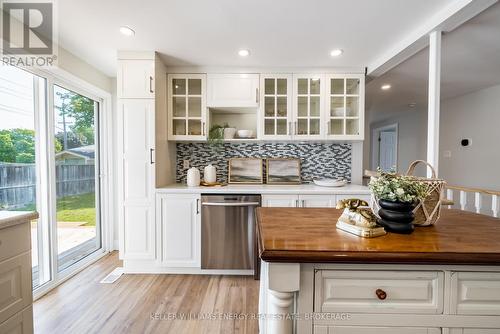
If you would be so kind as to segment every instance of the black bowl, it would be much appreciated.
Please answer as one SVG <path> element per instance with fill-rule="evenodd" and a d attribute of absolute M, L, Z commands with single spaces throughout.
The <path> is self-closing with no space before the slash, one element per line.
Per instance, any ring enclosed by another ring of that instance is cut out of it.
<path fill-rule="evenodd" d="M 390 221 L 400 223 L 412 223 L 415 217 L 414 213 L 411 211 L 406 212 L 396 211 L 384 209 L 380 209 L 378 212 L 379 216 L 383 219 L 387 221 Z"/>
<path fill-rule="evenodd" d="M 401 202 L 395 201 L 391 201 L 380 199 L 379 202 L 380 207 L 383 209 L 389 210 L 393 211 L 404 212 L 412 211 L 415 207 L 415 203 Z"/>
<path fill-rule="evenodd" d="M 400 234 L 410 234 L 414 231 L 414 227 L 412 223 L 407 224 L 403 224 L 395 222 L 387 221 L 381 218 L 378 222 L 379 225 L 383 226 L 386 231 L 389 232 Z"/>

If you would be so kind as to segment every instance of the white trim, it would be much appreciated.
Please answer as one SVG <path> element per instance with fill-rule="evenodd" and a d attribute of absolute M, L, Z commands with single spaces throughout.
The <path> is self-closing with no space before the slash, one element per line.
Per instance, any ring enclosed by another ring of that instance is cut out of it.
<path fill-rule="evenodd" d="M 237 67 L 231 66 L 227 67 L 215 66 L 178 66 L 168 67 L 167 65 L 166 69 L 168 74 L 183 74 L 190 73 L 197 74 L 202 73 L 221 74 L 225 73 L 230 74 L 240 73 L 247 74 L 251 73 L 258 74 L 262 73 L 269 74 L 300 73 L 301 74 L 365 74 L 365 67 L 278 67 L 280 66 L 272 67 Z"/>
<path fill-rule="evenodd" d="M 371 169 L 374 170 L 378 167 L 379 153 L 378 136 L 380 132 L 386 130 L 395 129 L 396 135 L 396 167 L 398 166 L 399 138 L 399 127 L 398 123 L 394 123 L 387 125 L 383 126 L 372 129 L 371 138 L 371 153 L 372 151 L 371 158 Z"/>
<path fill-rule="evenodd" d="M 434 168 L 437 175 L 439 168 L 439 131 L 440 109 L 441 62 L 441 31 L 434 31 L 429 36 L 429 68 L 428 99 L 427 132 L 427 160 Z M 432 172 L 428 167 L 427 172 L 427 177 L 432 177 Z"/>

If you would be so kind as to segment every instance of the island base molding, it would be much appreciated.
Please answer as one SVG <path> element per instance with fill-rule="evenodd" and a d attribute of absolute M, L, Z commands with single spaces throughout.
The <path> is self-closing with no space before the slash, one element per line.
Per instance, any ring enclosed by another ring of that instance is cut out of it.
<path fill-rule="evenodd" d="M 500 267 L 490 266 L 436 265 L 350 264 L 279 263 L 262 261 L 260 287 L 259 310 L 260 317 L 259 332 L 270 334 L 397 334 L 487 334 L 500 333 Z"/>

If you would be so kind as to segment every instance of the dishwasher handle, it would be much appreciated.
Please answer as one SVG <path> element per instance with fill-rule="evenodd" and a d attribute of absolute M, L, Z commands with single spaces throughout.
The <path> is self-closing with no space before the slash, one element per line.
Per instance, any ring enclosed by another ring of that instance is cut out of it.
<path fill-rule="evenodd" d="M 258 202 L 203 202 L 202 205 L 205 206 L 216 206 L 235 207 L 254 206 L 260 206 L 260 203 Z"/>

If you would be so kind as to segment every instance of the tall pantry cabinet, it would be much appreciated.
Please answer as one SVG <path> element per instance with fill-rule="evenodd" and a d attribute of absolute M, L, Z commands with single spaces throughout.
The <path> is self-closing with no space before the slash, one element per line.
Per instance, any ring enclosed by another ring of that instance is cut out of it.
<path fill-rule="evenodd" d="M 175 147 L 167 142 L 166 76 L 165 67 L 155 52 L 138 52 L 124 51 L 118 53 L 117 94 L 118 101 L 117 106 L 117 187 L 120 251 L 120 258 L 124 260 L 154 260 L 157 256 L 156 225 L 155 220 L 155 188 L 163 186 L 173 182 L 175 157 Z"/>

